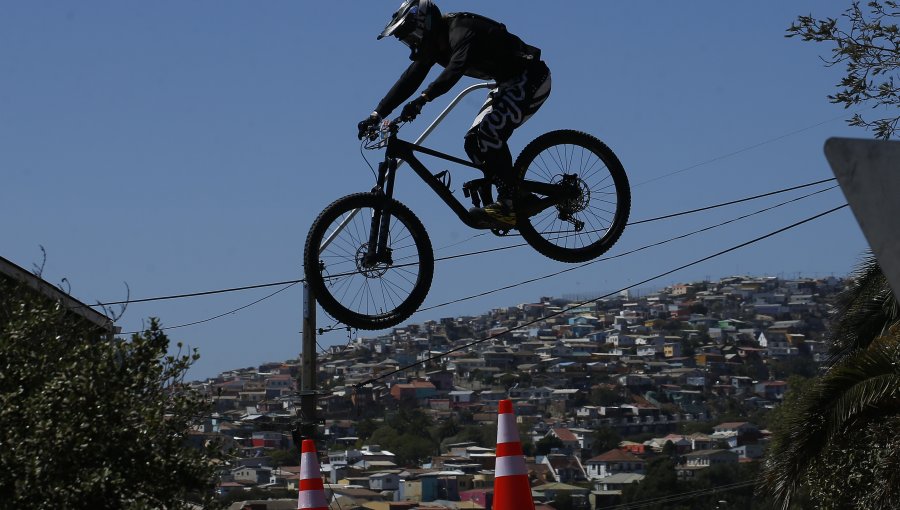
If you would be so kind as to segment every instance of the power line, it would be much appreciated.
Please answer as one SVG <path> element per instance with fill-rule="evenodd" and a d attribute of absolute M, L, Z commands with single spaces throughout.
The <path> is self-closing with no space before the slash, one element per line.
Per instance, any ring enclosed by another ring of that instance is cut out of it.
<path fill-rule="evenodd" d="M 359 383 L 353 386 L 358 388 L 423 364 L 440 359 L 448 355 L 499 337 L 504 334 L 522 329 L 573 310 L 625 291 L 631 288 L 640 286 L 682 270 L 745 247 L 800 226 L 847 207 L 847 203 L 769 233 L 744 242 L 694 261 L 656 275 L 599 297 L 583 301 L 542 317 L 503 331 L 449 350 L 436 356 L 432 356 Z"/>
<path fill-rule="evenodd" d="M 710 210 L 736 204 L 750 201 L 817 185 L 836 180 L 835 178 L 831 178 L 799 185 L 761 194 L 729 201 L 699 208 L 673 213 L 661 216 L 628 223 L 625 227 L 667 219 Z M 502 247 L 486 249 L 474 252 L 453 255 L 439 258 L 435 258 L 435 262 L 495 252 L 520 247 L 527 246 L 526 242 Z"/>
<path fill-rule="evenodd" d="M 778 194 L 813 186 L 837 180 L 835 178 L 831 178 L 810 183 L 787 188 L 780 190 L 757 195 L 718 204 L 676 213 L 652 218 L 629 223 L 627 226 L 631 226 L 646 223 L 667 219 L 675 217 L 709 210 L 717 208 L 763 198 Z"/>
<path fill-rule="evenodd" d="M 832 178 L 782 189 L 762 194 L 729 201 L 700 208 L 670 214 L 633 223 L 629 223 L 628 226 L 636 224 L 662 220 L 698 212 L 710 210 L 752 200 L 771 196 L 836 180 Z M 500 247 L 492 248 L 435 258 L 435 262 L 450 260 L 501 251 L 528 246 L 528 243 L 520 243 Z M 354 275 L 360 273 L 357 271 L 350 271 L 327 276 L 326 279 L 332 279 L 341 278 Z M 400 268 L 414 266 L 418 264 L 413 262 L 405 264 L 396 264 L 392 268 Z M 406 257 L 407 260 L 412 257 Z"/>
<path fill-rule="evenodd" d="M 681 235 L 646 245 L 611 256 L 597 259 L 542 276 L 533 278 L 476 294 L 419 309 L 417 313 L 431 310 L 485 296 L 539 281 L 548 279 L 598 263 L 626 256 L 654 247 L 685 238 L 733 223 L 810 197 L 837 188 L 834 186 L 798 197 L 728 220 Z"/>
<path fill-rule="evenodd" d="M 95 307 L 141 303 L 197 297 L 244 291 L 300 283 L 304 283 L 306 279 L 297 279 L 277 282 L 227 288 L 214 290 L 168 295 L 146 298 L 104 302 L 84 306 Z M 796 190 L 821 184 L 835 180 L 831 178 L 799 185 L 703 207 L 679 212 L 629 223 L 629 226 L 667 219 L 750 201 Z M 526 242 L 517 244 L 435 258 L 435 262 L 450 260 L 528 246 Z M 472 240 L 486 234 L 480 233 L 462 241 L 450 244 L 439 249 L 443 250 Z M 345 275 L 334 275 L 334 277 Z"/>
<path fill-rule="evenodd" d="M 99 303 L 86 306 L 95 307 L 99 307 L 115 305 L 130 304 L 177 299 L 211 295 L 243 291 L 276 286 L 289 285 L 305 282 L 305 279 L 298 279 L 279 282 L 261 284 L 215 290 L 181 294 L 139 299 Z"/>
<path fill-rule="evenodd" d="M 662 504 L 665 504 L 688 500 L 703 496 L 755 486 L 758 482 L 755 480 L 744 480 L 746 481 L 736 482 L 719 486 L 678 493 L 660 497 L 641 500 L 609 507 L 612 510 L 634 510 Z"/>
<path fill-rule="evenodd" d="M 179 325 L 159 328 L 161 330 L 169 330 L 182 328 L 206 323 L 235 313 L 250 307 L 263 301 L 267 300 L 299 283 L 300 281 L 288 282 L 288 284 L 282 288 L 274 292 L 252 302 L 248 304 L 218 315 L 201 320 Z M 141 334 L 144 330 L 125 333 L 120 333 L 123 335 Z"/>
<path fill-rule="evenodd" d="M 715 162 L 720 161 L 763 146 L 815 128 L 834 121 L 847 118 L 847 113 L 839 115 L 812 125 L 789 132 L 719 156 L 703 161 L 669 173 L 661 175 L 639 183 L 632 185 L 632 188 L 634 188 L 669 177 Z"/>

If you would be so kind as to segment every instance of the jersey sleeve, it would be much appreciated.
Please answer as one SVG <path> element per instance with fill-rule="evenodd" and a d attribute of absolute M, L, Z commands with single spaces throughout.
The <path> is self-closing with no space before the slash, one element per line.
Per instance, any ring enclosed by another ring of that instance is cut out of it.
<path fill-rule="evenodd" d="M 377 106 L 375 110 L 381 117 L 387 116 L 405 100 L 413 94 L 424 81 L 435 62 L 427 58 L 421 58 L 413 61 Z"/>
<path fill-rule="evenodd" d="M 474 31 L 466 27 L 460 27 L 453 30 L 450 35 L 452 53 L 449 61 L 443 72 L 422 92 L 427 96 L 430 101 L 448 92 L 464 75 L 467 69 L 475 35 Z"/>

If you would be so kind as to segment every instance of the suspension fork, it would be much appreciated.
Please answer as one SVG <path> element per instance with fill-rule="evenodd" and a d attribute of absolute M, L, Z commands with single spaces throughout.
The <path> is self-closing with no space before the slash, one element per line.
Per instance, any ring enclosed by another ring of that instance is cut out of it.
<path fill-rule="evenodd" d="M 390 210 L 391 200 L 393 196 L 395 179 L 398 162 L 396 158 L 388 157 L 379 165 L 377 185 L 375 192 L 383 197 L 383 206 L 374 208 L 366 257 L 364 263 L 370 267 L 380 263 L 392 263 L 391 253 L 387 246 L 389 237 Z"/>

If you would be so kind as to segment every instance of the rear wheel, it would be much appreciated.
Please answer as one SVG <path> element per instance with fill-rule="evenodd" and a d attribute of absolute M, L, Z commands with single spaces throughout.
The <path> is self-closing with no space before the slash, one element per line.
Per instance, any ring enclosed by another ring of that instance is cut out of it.
<path fill-rule="evenodd" d="M 515 169 L 523 179 L 560 185 L 567 188 L 571 198 L 544 209 L 529 217 L 519 214 L 517 228 L 525 240 L 538 252 L 552 259 L 565 262 L 582 262 L 594 259 L 607 251 L 618 239 L 625 227 L 630 213 L 630 189 L 625 171 L 615 154 L 602 142 L 593 136 L 577 131 L 561 130 L 543 134 L 527 145 L 517 159 Z M 527 211 L 529 205 L 520 200 L 516 205 L 516 211 Z"/>
<path fill-rule="evenodd" d="M 311 227 L 305 244 L 304 263 L 307 282 L 321 307 L 338 320 L 352 327 L 363 329 L 383 329 L 397 325 L 414 313 L 426 297 L 433 277 L 434 261 L 431 243 L 423 225 L 409 209 L 398 201 L 370 193 L 359 193 L 338 199 L 322 211 Z M 387 256 L 384 260 L 372 263 L 367 256 L 373 215 L 384 210 L 386 205 L 390 211 Z"/>

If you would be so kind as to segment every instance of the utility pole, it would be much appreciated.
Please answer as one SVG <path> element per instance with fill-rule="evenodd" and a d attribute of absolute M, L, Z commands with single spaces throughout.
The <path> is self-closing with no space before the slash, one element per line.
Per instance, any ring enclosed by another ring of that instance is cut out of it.
<path fill-rule="evenodd" d="M 304 281 L 303 290 L 302 353 L 302 358 L 300 378 L 300 413 L 293 434 L 295 444 L 299 446 L 302 439 L 315 439 L 317 435 L 317 421 L 316 416 L 317 394 L 316 388 L 317 382 L 316 323 L 315 297 L 311 288 Z"/>
<path fill-rule="evenodd" d="M 305 281 L 303 285 L 302 356 L 300 383 L 300 412 L 292 431 L 293 440 L 298 447 L 302 444 L 302 439 L 316 439 L 318 430 L 316 410 L 318 392 L 316 388 L 317 384 L 316 301 L 314 293 Z M 419 145 L 463 98 L 467 94 L 478 89 L 495 87 L 495 83 L 477 83 L 470 86 L 460 92 L 457 96 L 426 129 L 413 144 Z M 334 235 L 346 226 L 348 219 L 331 235 Z M 321 251 L 332 241 L 329 237 L 320 248 Z"/>

